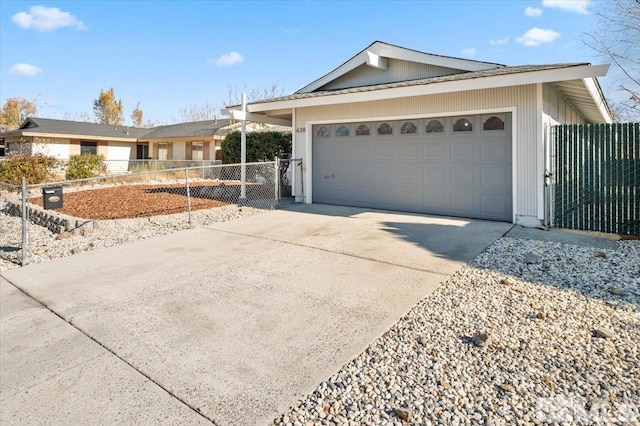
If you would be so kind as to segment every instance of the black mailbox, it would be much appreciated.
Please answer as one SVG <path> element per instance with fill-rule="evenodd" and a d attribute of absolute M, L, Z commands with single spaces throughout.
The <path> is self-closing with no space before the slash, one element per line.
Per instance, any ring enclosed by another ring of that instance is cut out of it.
<path fill-rule="evenodd" d="M 61 186 L 54 186 L 50 187 L 46 187 L 42 189 L 43 195 L 43 203 L 44 209 L 55 209 L 63 207 L 63 194 Z"/>

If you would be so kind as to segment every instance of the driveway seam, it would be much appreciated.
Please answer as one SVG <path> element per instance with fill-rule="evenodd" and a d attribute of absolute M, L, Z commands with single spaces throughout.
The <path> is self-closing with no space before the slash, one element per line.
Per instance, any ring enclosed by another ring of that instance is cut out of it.
<path fill-rule="evenodd" d="M 203 228 L 210 231 L 227 233 L 228 234 L 242 236 L 269 241 L 281 243 L 293 246 L 301 247 L 314 250 L 351 257 L 357 259 L 370 261 L 419 272 L 425 272 L 438 275 L 445 277 L 451 276 L 451 274 L 420 268 L 404 265 L 382 260 L 374 259 L 349 253 L 338 251 L 293 242 L 266 237 L 247 234 L 243 233 L 224 230 L 213 228 Z M 460 267 L 469 262 L 461 262 Z"/>
<path fill-rule="evenodd" d="M 26 291 L 19 287 L 13 282 L 7 278 L 3 277 L 6 281 L 25 295 L 64 321 L 72 327 L 97 344 L 138 373 L 167 393 L 167 394 L 181 403 L 197 414 L 213 424 L 217 425 L 214 420 L 208 417 L 197 408 L 193 406 L 175 394 L 145 373 L 137 368 L 108 347 L 81 329 L 73 323 L 41 301 L 30 294 Z"/>

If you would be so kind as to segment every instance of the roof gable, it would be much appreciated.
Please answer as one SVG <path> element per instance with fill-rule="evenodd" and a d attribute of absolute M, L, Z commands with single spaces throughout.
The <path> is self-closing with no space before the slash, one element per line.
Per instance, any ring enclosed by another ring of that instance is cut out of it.
<path fill-rule="evenodd" d="M 504 66 L 499 64 L 431 54 L 377 41 L 332 71 L 299 90 L 295 93 L 309 93 L 317 91 L 340 89 L 365 86 L 373 84 L 385 84 L 431 77 L 436 77 L 466 72 L 479 71 L 496 68 Z"/>

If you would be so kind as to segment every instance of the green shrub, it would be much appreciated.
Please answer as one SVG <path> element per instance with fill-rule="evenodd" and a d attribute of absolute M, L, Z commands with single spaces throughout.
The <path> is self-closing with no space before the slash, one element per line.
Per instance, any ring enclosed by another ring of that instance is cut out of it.
<path fill-rule="evenodd" d="M 27 184 L 36 184 L 45 182 L 51 179 L 53 169 L 59 166 L 59 161 L 54 157 L 46 156 L 42 154 L 27 155 L 23 154 L 19 155 L 11 155 L 8 160 L 0 161 L 0 181 L 15 185 L 21 185 L 21 177 L 25 176 Z"/>
<path fill-rule="evenodd" d="M 284 158 L 289 158 L 291 153 L 292 143 L 291 133 L 287 133 L 269 131 L 265 132 L 249 132 L 246 136 L 246 146 L 247 152 L 246 159 L 247 163 L 265 161 L 274 161 L 275 157 Z M 241 162 L 241 133 L 236 131 L 227 135 L 221 145 L 221 159 L 224 164 L 233 164 Z"/>
<path fill-rule="evenodd" d="M 72 155 L 67 163 L 66 178 L 67 180 L 84 179 L 94 177 L 106 172 L 106 166 L 103 155 L 84 154 L 82 155 Z"/>

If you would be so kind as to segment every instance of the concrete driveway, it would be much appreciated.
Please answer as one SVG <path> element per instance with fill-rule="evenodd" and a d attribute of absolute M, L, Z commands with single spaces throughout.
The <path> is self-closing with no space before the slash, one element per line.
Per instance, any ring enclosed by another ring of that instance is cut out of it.
<path fill-rule="evenodd" d="M 2 282 L 0 422 L 38 423 L 51 418 L 70 423 L 104 423 L 159 423 L 194 423 L 208 420 L 220 425 L 266 424 L 354 357 L 450 275 L 511 228 L 510 224 L 317 205 L 295 205 L 290 208 L 87 253 L 2 273 L 10 283 Z"/>

